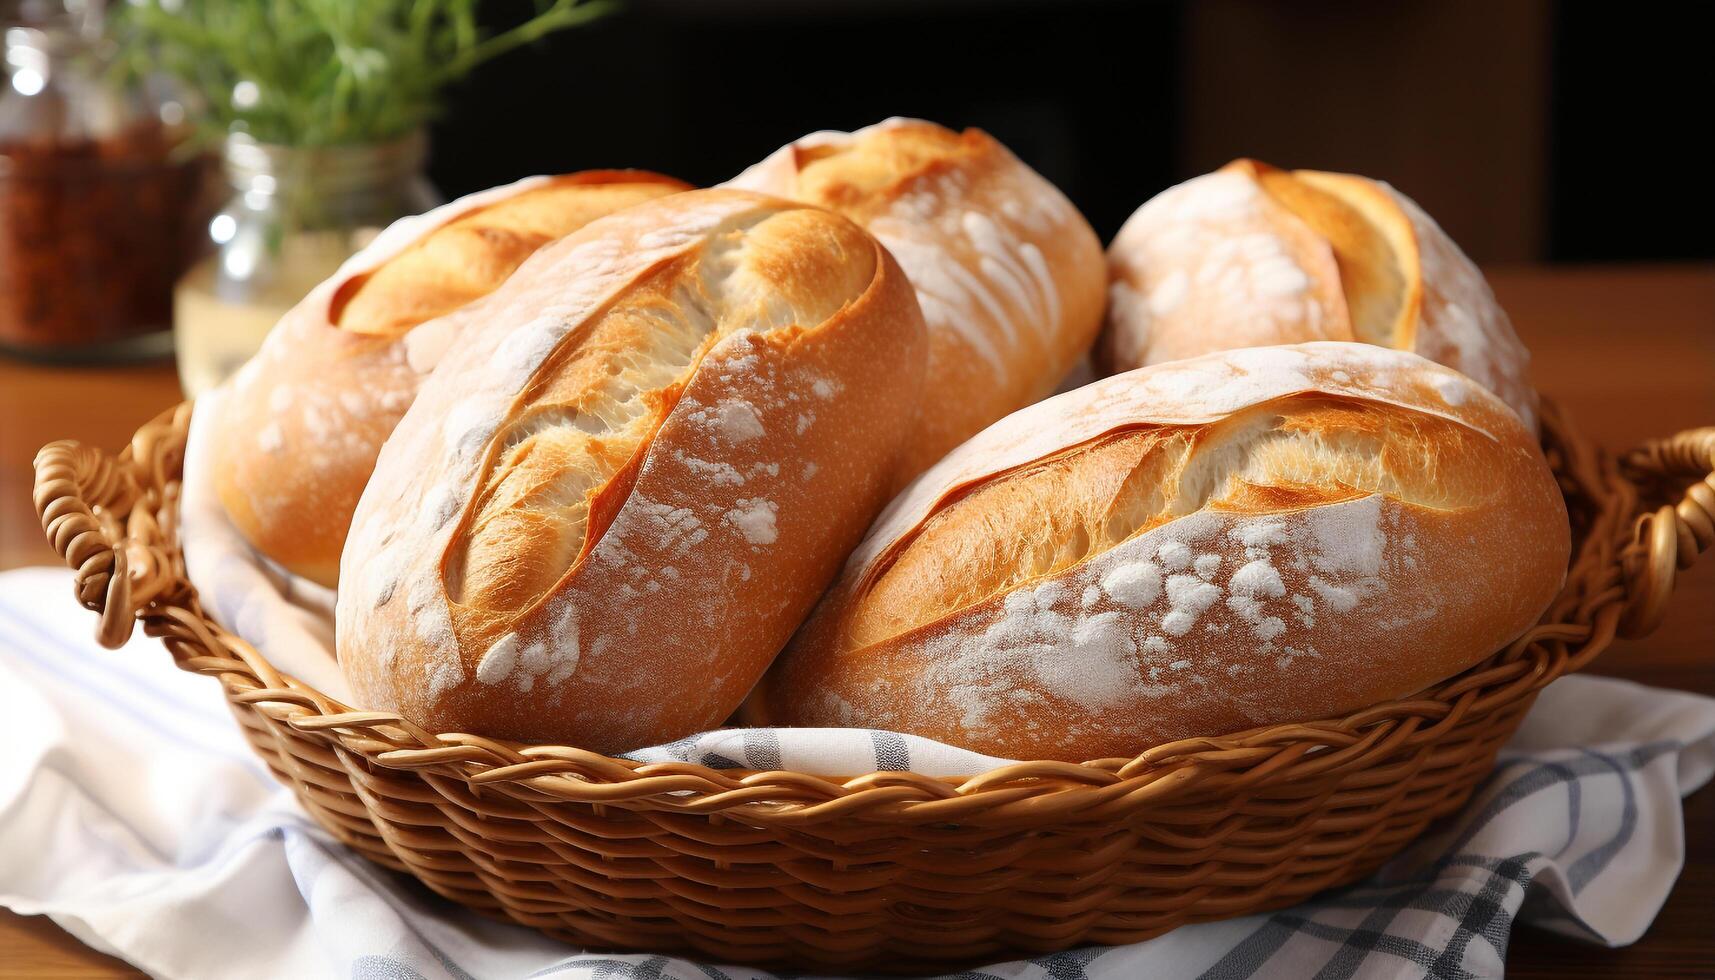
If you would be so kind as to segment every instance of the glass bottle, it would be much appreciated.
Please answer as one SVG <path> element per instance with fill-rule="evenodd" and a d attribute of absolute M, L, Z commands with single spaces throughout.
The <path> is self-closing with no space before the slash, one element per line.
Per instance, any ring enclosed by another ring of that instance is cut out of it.
<path fill-rule="evenodd" d="M 100 4 L 31 4 L 17 5 L 4 33 L 5 87 L 0 92 L 0 350 L 41 360 L 107 360 L 164 355 L 169 348 L 172 286 L 194 253 L 197 202 L 204 169 L 200 160 L 182 151 L 188 131 L 183 104 L 138 79 L 125 80 L 113 67 L 117 47 L 103 32 Z"/>
<path fill-rule="evenodd" d="M 418 131 L 396 141 L 345 146 L 297 147 L 262 144 L 241 133 L 231 134 L 224 143 L 223 166 L 232 196 L 206 226 L 211 251 L 179 281 L 174 298 L 174 328 L 181 384 L 191 398 L 220 384 L 252 355 L 279 317 L 393 220 L 430 209 L 440 202 L 424 173 L 427 141 Z"/>

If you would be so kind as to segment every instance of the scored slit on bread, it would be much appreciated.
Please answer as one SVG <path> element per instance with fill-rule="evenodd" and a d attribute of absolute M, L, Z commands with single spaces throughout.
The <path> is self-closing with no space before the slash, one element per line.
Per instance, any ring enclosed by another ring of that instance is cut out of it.
<path fill-rule="evenodd" d="M 711 234 L 707 246 L 656 268 L 591 322 L 562 341 L 518 397 L 498 433 L 466 527 L 456 537 L 447 561 L 446 588 L 452 601 L 478 609 L 520 610 L 545 593 L 586 556 L 627 494 L 639 459 L 703 356 L 719 341 L 736 333 L 767 333 L 799 323 L 821 323 L 862 292 L 875 274 L 874 255 L 855 226 L 809 209 L 746 213 Z M 768 277 L 788 267 L 830 288 L 811 293 L 775 289 Z"/>
<path fill-rule="evenodd" d="M 1356 340 L 1398 349 L 1411 350 L 1421 297 L 1421 276 L 1416 243 L 1408 220 L 1398 206 L 1368 182 L 1338 174 L 1309 171 L 1286 171 L 1252 160 L 1240 160 L 1230 168 L 1252 174 L 1264 191 L 1327 242 L 1338 268 L 1340 289 Z"/>
<path fill-rule="evenodd" d="M 1205 427 L 1149 426 L 1124 429 L 960 489 L 884 555 L 858 588 L 864 599 L 850 623 L 845 641 L 857 647 L 882 641 L 1099 556 L 1142 533 L 1205 510 L 1235 515 L 1264 515 L 1338 503 L 1374 494 L 1444 511 L 1477 505 L 1487 491 L 1447 459 L 1471 454 L 1470 440 L 1487 438 L 1448 419 L 1370 402 L 1299 395 L 1265 403 Z"/>
<path fill-rule="evenodd" d="M 466 212 L 431 231 L 379 267 L 345 281 L 330 302 L 329 320 L 341 329 L 361 334 L 394 338 L 423 322 L 450 312 L 492 291 L 542 246 L 576 230 L 595 218 L 688 186 L 647 172 L 595 171 L 547 178 L 541 185 Z"/>
<path fill-rule="evenodd" d="M 1535 432 L 1537 399 L 1528 379 L 1528 354 L 1480 273 L 1440 227 L 1409 198 L 1383 182 L 1355 175 L 1303 170 L 1285 171 L 1248 158 L 1165 190 L 1141 206 L 1124 224 L 1109 247 L 1110 299 L 1105 330 L 1095 355 L 1108 374 L 1227 349 L 1325 340 L 1356 341 L 1416 353 L 1462 372 L 1497 394 Z"/>
<path fill-rule="evenodd" d="M 806 147 L 798 150 L 798 195 L 805 200 L 816 201 L 862 221 L 884 210 L 897 195 L 936 175 L 955 174 L 987 150 L 988 138 L 971 129 L 961 134 L 935 125 L 901 127 L 888 138 L 874 138 Z"/>

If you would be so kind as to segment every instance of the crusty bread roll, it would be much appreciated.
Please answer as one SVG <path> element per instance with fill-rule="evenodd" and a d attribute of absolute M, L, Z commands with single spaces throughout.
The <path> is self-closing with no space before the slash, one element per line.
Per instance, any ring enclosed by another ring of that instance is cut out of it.
<path fill-rule="evenodd" d="M 257 354 L 235 378 L 222 416 L 212 434 L 217 494 L 238 528 L 256 548 L 291 571 L 331 587 L 352 513 L 380 448 L 453 334 L 473 320 L 457 313 L 499 285 L 538 248 L 597 217 L 688 186 L 670 178 L 640 171 L 592 171 L 555 177 L 537 177 L 462 198 L 430 213 L 397 222 L 283 317 Z"/>
<path fill-rule="evenodd" d="M 1086 221 L 1065 196 L 986 133 L 971 128 L 960 134 L 925 121 L 894 119 L 851 133 L 814 133 L 777 151 L 727 184 L 816 204 L 842 213 L 866 228 L 892 252 L 916 289 L 930 334 L 929 379 L 915 435 L 909 443 L 897 484 L 902 485 L 984 426 L 1053 392 L 1095 340 L 1105 303 L 1100 243 Z"/>
<path fill-rule="evenodd" d="M 1332 715 L 1415 692 L 1488 656 L 1531 625 L 1562 583 L 1570 546 L 1566 510 L 1542 454 L 1513 412 L 1464 376 L 1412 354 L 1356 343 L 1323 343 L 1228 351 L 1114 376 L 1015 413 L 956 450 L 890 504 L 822 603 L 746 704 L 745 718 L 755 724 L 876 727 L 915 733 L 1005 758 L 1081 760 L 1131 756 L 1162 741 Z"/>
<path fill-rule="evenodd" d="M 1133 213 L 1109 247 L 1110 307 L 1098 355 L 1106 374 L 1231 348 L 1325 340 L 1358 341 L 1414 352 L 1460 371 L 1496 393 L 1535 433 L 1537 400 L 1528 376 L 1529 356 L 1479 271 L 1427 214 L 1389 184 L 1357 176 L 1311 171 L 1285 171 L 1244 159 L 1164 191 Z"/>
<path fill-rule="evenodd" d="M 425 727 L 618 752 L 714 727 L 730 715 L 821 594 L 886 499 L 888 476 L 911 428 L 923 380 L 926 334 L 911 287 L 885 250 L 853 223 L 829 211 L 740 191 L 712 190 L 674 195 L 609 216 L 544 249 L 483 304 L 490 327 L 460 336 L 387 443 L 356 512 L 343 563 L 336 615 L 338 653 L 359 705 L 396 711 Z"/>

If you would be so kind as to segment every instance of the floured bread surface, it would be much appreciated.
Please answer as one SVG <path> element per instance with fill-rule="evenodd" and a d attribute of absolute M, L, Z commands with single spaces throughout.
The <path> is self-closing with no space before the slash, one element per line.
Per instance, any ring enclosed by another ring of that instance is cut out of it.
<path fill-rule="evenodd" d="M 562 176 L 534 178 L 466 197 L 435 211 L 396 223 L 285 316 L 257 355 L 237 377 L 212 447 L 218 453 L 217 492 L 236 525 L 261 552 L 298 574 L 333 586 L 350 516 L 380 448 L 453 335 L 480 318 L 460 317 L 459 312 L 497 287 L 539 248 L 600 216 L 688 187 L 675 180 L 646 172 L 592 171 Z"/>
<path fill-rule="evenodd" d="M 338 615 L 341 662 L 364 706 L 394 709 L 431 728 L 619 751 L 715 727 L 731 713 L 820 594 L 885 498 L 888 475 L 914 412 L 923 374 L 924 329 L 908 284 L 876 242 L 850 221 L 826 211 L 733 190 L 687 193 L 603 219 L 543 251 L 483 306 L 492 326 L 459 339 L 387 446 L 354 521 Z"/>
<path fill-rule="evenodd" d="M 1243 159 L 1163 192 L 1133 214 L 1109 248 L 1110 306 L 1098 354 L 1111 372 L 1227 349 L 1318 340 L 1359 341 L 1414 352 L 1465 373 L 1499 396 L 1535 431 L 1537 398 L 1530 385 L 1528 355 L 1478 270 L 1418 205 L 1385 183 L 1351 175 L 1276 169 Z"/>
<path fill-rule="evenodd" d="M 1415 692 L 1484 658 L 1532 624 L 1562 582 L 1570 545 L 1564 506 L 1543 458 L 1513 413 L 1476 383 L 1416 356 L 1347 342 L 1227 352 L 1122 374 L 1015 414 L 958 449 L 892 505 L 749 705 L 750 720 L 768 724 L 866 726 L 908 731 L 1006 757 L 1079 760 L 1130 756 L 1162 741 L 1332 715 Z"/>
<path fill-rule="evenodd" d="M 986 133 L 973 129 L 960 133 L 923 121 L 894 119 L 851 133 L 817 132 L 781 149 L 728 184 L 809 202 L 843 213 L 866 228 L 893 254 L 914 286 L 929 330 L 930 355 L 923 408 L 898 483 L 922 471 L 959 443 L 993 421 L 1052 392 L 1086 352 L 1099 330 L 1104 303 L 1101 246 L 1087 222 L 1065 196 Z"/>

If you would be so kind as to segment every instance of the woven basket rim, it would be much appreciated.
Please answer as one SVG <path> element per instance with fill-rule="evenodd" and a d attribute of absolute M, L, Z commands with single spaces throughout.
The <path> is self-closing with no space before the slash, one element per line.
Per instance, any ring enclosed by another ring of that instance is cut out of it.
<path fill-rule="evenodd" d="M 178 486 L 192 402 L 183 403 L 145 424 L 117 459 L 72 442 L 50 444 L 37 456 L 36 504 L 51 542 L 75 570 L 79 601 L 102 615 L 102 642 L 117 647 L 139 618 L 149 634 L 163 638 L 181 668 L 221 678 L 230 701 L 251 706 L 367 765 L 459 780 L 471 794 L 500 792 L 526 806 L 569 800 L 628 808 L 711 814 L 742 809 L 747 821 L 778 824 L 821 823 L 843 816 L 908 817 L 915 825 L 957 820 L 1039 820 L 1054 815 L 1100 820 L 1153 803 L 1213 798 L 1328 771 L 1359 768 L 1385 747 L 1432 739 L 1476 714 L 1514 709 L 1559 675 L 1581 668 L 1619 633 L 1652 629 L 1677 570 L 1715 539 L 1715 474 L 1695 482 L 1715 462 L 1715 429 L 1694 430 L 1639 448 L 1621 465 L 1580 436 L 1552 403 L 1543 401 L 1544 446 L 1573 517 L 1574 545 L 1566 582 L 1537 625 L 1485 660 L 1414 695 L 1333 718 L 1259 727 L 1226 735 L 1182 739 L 1148 748 L 1133 757 L 1070 762 L 1025 761 L 966 776 L 938 777 L 889 770 L 840 776 L 775 770 L 715 769 L 693 762 L 641 762 L 559 745 L 534 745 L 459 733 L 430 733 L 392 713 L 356 710 L 275 669 L 249 643 L 215 623 L 203 610 L 185 574 L 175 526 Z M 1684 501 L 1639 514 L 1640 487 L 1655 501 L 1685 492 Z M 1547 659 L 1522 655 L 1535 643 L 1556 649 Z"/>

